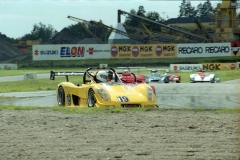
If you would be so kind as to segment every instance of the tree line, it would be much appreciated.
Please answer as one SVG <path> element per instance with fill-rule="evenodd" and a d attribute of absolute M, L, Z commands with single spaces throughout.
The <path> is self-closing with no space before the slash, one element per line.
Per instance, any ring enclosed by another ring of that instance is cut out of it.
<path fill-rule="evenodd" d="M 202 2 L 197 5 L 197 7 L 192 6 L 190 1 L 182 0 L 182 1 L 179 7 L 179 15 L 176 16 L 180 18 L 187 17 L 185 18 L 194 17 L 207 17 L 214 16 L 214 15 L 219 7 L 220 7 L 220 3 L 214 8 L 210 2 L 210 0 L 206 0 L 206 2 L 202 3 Z M 46 25 L 40 22 L 41 23 L 35 24 L 34 23 L 33 28 L 31 32 L 21 37 L 16 39 L 7 37 L 5 39 L 10 42 L 12 43 L 16 43 L 20 40 L 35 40 L 41 38 L 43 43 L 46 43 L 52 39 L 58 32 L 51 24 Z M 159 13 L 155 11 L 151 11 L 147 12 L 144 8 L 144 6 L 139 6 L 137 10 L 133 9 L 130 10 L 130 13 L 136 15 L 158 22 L 163 23 L 168 19 L 168 15 L 166 19 L 159 14 Z M 95 35 L 102 41 L 105 42 L 111 33 L 111 30 L 107 30 L 104 28 L 100 28 L 95 26 L 88 23 L 83 24 Z M 85 30 L 83 26 L 82 26 L 77 23 L 78 24 L 73 24 L 66 27 L 73 34 L 80 39 L 88 38 L 92 38 L 92 36 Z M 132 26 L 133 28 L 140 27 L 141 27 L 142 23 L 141 24 L 142 21 L 135 17 L 130 15 L 127 15 L 125 20 L 123 24 L 128 26 Z M 144 22 L 149 28 L 153 30 L 155 29 L 154 27 L 158 28 L 158 26 L 156 25 L 149 25 L 149 23 Z M 103 24 L 102 20 L 98 20 L 100 21 L 98 22 Z"/>

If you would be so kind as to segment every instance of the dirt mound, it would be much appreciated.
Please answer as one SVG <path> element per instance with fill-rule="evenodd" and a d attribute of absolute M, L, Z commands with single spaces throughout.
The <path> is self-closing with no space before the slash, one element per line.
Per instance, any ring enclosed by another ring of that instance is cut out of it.
<path fill-rule="evenodd" d="M 0 62 L 14 62 L 19 61 L 23 59 L 28 56 L 28 55 L 17 48 L 10 43 L 8 42 L 4 39 L 4 35 L 0 35 Z"/>
<path fill-rule="evenodd" d="M 49 44 L 77 44 L 80 40 L 80 39 L 76 37 L 76 36 L 72 34 L 68 28 L 64 28 L 54 36 L 48 43 Z"/>

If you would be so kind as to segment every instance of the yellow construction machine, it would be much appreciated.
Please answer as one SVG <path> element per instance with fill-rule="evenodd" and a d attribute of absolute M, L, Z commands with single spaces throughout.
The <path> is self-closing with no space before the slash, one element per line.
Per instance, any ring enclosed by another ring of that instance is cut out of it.
<path fill-rule="evenodd" d="M 222 1 L 221 5 L 216 14 L 215 22 L 216 26 L 215 31 L 215 40 L 219 42 L 226 42 L 239 41 L 240 39 L 240 29 L 238 25 L 237 14 L 237 8 L 239 8 L 240 4 L 236 1 L 238 0 L 222 0 Z"/>

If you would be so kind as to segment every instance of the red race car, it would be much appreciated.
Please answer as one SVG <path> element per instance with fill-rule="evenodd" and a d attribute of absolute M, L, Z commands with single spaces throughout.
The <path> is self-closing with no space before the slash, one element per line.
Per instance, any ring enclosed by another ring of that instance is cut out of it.
<path fill-rule="evenodd" d="M 127 72 L 129 71 L 125 71 L 122 73 L 118 73 L 121 74 L 120 77 L 123 83 L 130 85 L 137 85 L 141 83 L 146 83 L 146 79 L 145 75 L 140 74 L 140 75 L 137 76 L 133 73 Z M 153 86 L 151 86 L 152 89 L 155 94 L 156 94 L 155 89 L 155 87 Z"/>

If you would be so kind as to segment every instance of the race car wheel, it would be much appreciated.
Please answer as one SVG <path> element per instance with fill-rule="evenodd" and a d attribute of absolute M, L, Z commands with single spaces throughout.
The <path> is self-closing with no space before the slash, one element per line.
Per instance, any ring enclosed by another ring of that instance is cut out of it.
<path fill-rule="evenodd" d="M 215 76 L 211 82 L 212 83 L 214 83 L 215 79 Z"/>
<path fill-rule="evenodd" d="M 164 83 L 169 83 L 169 76 L 166 76 L 164 79 Z"/>
<path fill-rule="evenodd" d="M 60 106 L 65 106 L 65 95 L 63 87 L 59 87 L 58 92 L 57 99 L 59 107 Z"/>
<path fill-rule="evenodd" d="M 94 95 L 94 91 L 91 89 L 89 89 L 88 94 L 88 107 L 94 107 L 96 102 L 95 96 Z"/>

